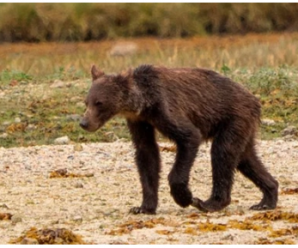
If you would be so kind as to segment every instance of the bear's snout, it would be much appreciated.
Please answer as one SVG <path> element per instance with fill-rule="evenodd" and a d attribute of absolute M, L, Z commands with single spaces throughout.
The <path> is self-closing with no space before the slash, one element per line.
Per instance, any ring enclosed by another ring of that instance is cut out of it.
<path fill-rule="evenodd" d="M 84 117 L 80 122 L 80 126 L 84 129 L 87 129 L 89 125 L 88 119 L 87 121 Z"/>

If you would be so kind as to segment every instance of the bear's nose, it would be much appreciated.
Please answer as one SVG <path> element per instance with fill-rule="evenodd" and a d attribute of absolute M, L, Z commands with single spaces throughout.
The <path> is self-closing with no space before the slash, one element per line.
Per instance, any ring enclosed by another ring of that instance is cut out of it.
<path fill-rule="evenodd" d="M 86 119 L 82 119 L 80 122 L 80 126 L 85 129 L 87 128 L 89 123 L 88 122 Z"/>

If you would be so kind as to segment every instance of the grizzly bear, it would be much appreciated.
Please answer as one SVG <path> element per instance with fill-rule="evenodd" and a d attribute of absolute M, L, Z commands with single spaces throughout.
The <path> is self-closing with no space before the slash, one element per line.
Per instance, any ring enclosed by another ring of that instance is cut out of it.
<path fill-rule="evenodd" d="M 202 211 L 209 212 L 221 210 L 230 204 L 234 174 L 237 169 L 261 190 L 263 197 L 259 204 L 251 206 L 252 210 L 275 209 L 278 198 L 278 182 L 271 176 L 262 163 L 255 150 L 255 138 L 260 119 L 261 108 L 258 99 L 239 84 L 211 70 L 199 68 L 170 68 L 148 65 L 142 65 L 132 70 L 115 75 L 107 75 L 93 66 L 91 72 L 93 81 L 85 101 L 86 105 L 86 111 L 80 123 L 81 127 L 88 131 L 96 131 L 115 115 L 121 115 L 126 118 L 135 148 L 135 157 L 142 187 L 143 200 L 141 206 L 132 208 L 130 212 L 135 213 L 155 214 L 158 203 L 158 197 L 159 175 L 161 163 L 155 132 L 157 130 L 176 144 L 177 150 L 175 161 L 172 169 L 168 176 L 170 192 L 176 203 L 182 207 L 193 206 Z M 210 198 L 205 201 L 193 197 L 188 185 L 191 168 L 193 164 L 200 144 L 208 140 L 212 141 L 211 151 L 212 177 L 213 184 Z"/>

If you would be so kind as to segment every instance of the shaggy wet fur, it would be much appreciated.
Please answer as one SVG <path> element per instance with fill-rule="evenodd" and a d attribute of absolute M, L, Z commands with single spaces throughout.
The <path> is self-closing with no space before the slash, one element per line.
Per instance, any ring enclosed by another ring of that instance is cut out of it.
<path fill-rule="evenodd" d="M 125 117 L 136 149 L 136 161 L 142 186 L 143 198 L 141 206 L 132 208 L 130 212 L 152 214 L 156 212 L 158 201 L 158 186 L 160 166 L 160 157 L 155 135 L 155 129 L 176 143 L 177 151 L 175 162 L 168 178 L 172 195 L 176 203 L 182 207 L 186 207 L 190 205 L 207 212 L 218 211 L 230 204 L 234 174 L 237 169 L 255 184 L 263 192 L 263 197 L 259 204 L 252 206 L 253 210 L 272 209 L 276 207 L 278 196 L 278 183 L 268 172 L 257 155 L 255 148 L 255 136 L 260 120 L 260 103 L 255 97 L 240 85 L 221 75 L 211 70 L 196 68 L 170 68 L 142 65 L 135 69 L 115 76 L 106 75 L 92 66 L 93 83 L 86 99 L 87 110 L 80 124 L 85 129 L 94 132 L 117 113 Z M 206 201 L 193 197 L 188 185 L 190 171 L 201 143 L 207 140 L 212 140 L 211 157 L 213 184 L 210 198 Z"/>

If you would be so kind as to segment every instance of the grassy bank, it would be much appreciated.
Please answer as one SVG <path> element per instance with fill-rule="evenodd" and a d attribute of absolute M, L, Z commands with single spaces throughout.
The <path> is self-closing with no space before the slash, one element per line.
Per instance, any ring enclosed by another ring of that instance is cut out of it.
<path fill-rule="evenodd" d="M 196 38 L 188 39 L 173 39 L 169 40 L 141 39 L 84 43 L 66 43 L 18 44 L 0 46 L 0 55 L 2 59 L 0 63 L 0 145 L 5 147 L 47 144 L 52 144 L 55 138 L 66 135 L 75 142 L 112 141 L 119 139 L 129 140 L 129 136 L 124 120 L 117 118 L 109 122 L 94 135 L 81 130 L 78 124 L 78 119 L 84 110 L 83 100 L 91 83 L 89 72 L 92 64 L 96 64 L 107 73 L 116 72 L 145 63 L 163 65 L 171 67 L 183 66 L 188 67 L 199 66 L 213 69 L 230 77 L 236 81 L 243 84 L 252 92 L 260 98 L 263 106 L 263 118 L 269 118 L 276 122 L 271 126 L 262 126 L 260 137 L 266 139 L 270 139 L 281 135 L 281 130 L 288 125 L 298 125 L 297 111 L 298 93 L 298 62 L 296 58 L 298 51 L 298 35 L 294 33 L 286 35 L 278 34 Z M 125 44 L 134 44 L 135 50 L 128 55 L 114 56 L 111 52 L 117 46 Z"/>

